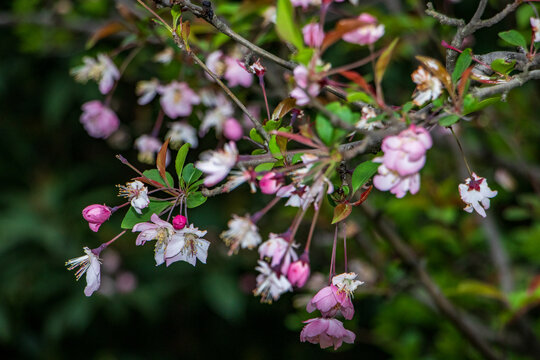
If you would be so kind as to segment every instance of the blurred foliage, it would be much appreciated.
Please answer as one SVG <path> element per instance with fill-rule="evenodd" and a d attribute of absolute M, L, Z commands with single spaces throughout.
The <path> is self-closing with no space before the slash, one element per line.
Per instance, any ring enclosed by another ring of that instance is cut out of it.
<path fill-rule="evenodd" d="M 400 359 L 476 359 L 480 357 L 448 321 L 438 314 L 413 273 L 407 269 L 359 212 L 353 212 L 348 224 L 357 234 L 349 245 L 350 264 L 368 284 L 355 297 L 356 317 L 345 325 L 357 333 L 357 342 L 332 353 L 298 341 L 301 321 L 310 317 L 305 312 L 305 291 L 287 295 L 271 306 L 261 304 L 253 297 L 255 254 L 247 252 L 230 258 L 218 237 L 231 213 L 253 212 L 265 205 L 268 198 L 248 196 L 247 188 L 213 199 L 190 213 L 200 227 L 209 230 L 208 239 L 212 242 L 207 265 L 194 268 L 183 262 L 167 268 L 154 266 L 151 247 L 134 247 L 134 236 L 129 234 L 114 244 L 110 268 L 104 267 L 101 291 L 88 299 L 82 294 L 83 282 L 77 283 L 63 265 L 67 259 L 80 255 L 83 246 L 95 247 L 116 235 L 122 217 L 115 216 L 94 234 L 81 217 L 81 210 L 90 203 L 118 204 L 114 184 L 124 183 L 134 174 L 113 157 L 120 151 L 130 160 L 137 157 L 129 144 L 110 146 L 105 142 L 88 137 L 78 120 L 82 103 L 100 97 L 96 86 L 75 84 L 68 70 L 81 61 L 90 34 L 108 18 L 117 17 L 115 2 L 103 0 L 17 0 L 0 5 L 0 16 L 14 20 L 0 32 L 0 152 L 2 159 L 0 211 L 0 348 L 2 359 L 27 358 L 158 359 L 223 357 L 245 359 L 308 359 L 331 358 Z M 532 83 L 511 92 L 507 100 L 472 116 L 471 121 L 459 125 L 458 133 L 476 172 L 490 180 L 491 187 L 499 192 L 489 212 L 512 263 L 516 291 L 502 295 L 489 252 L 487 224 L 465 212 L 456 187 L 465 176 L 461 157 L 449 132 L 439 128 L 432 132 L 436 145 L 429 152 L 419 195 L 396 199 L 388 193 L 373 192 L 369 202 L 392 218 L 404 238 L 425 260 L 427 269 L 450 299 L 496 330 L 503 330 L 511 318 L 527 315 L 537 332 L 540 326 L 537 296 L 527 290 L 540 273 L 540 247 L 539 152 L 540 127 L 536 126 L 540 107 L 538 85 Z M 423 1 L 401 1 L 402 12 L 390 13 L 381 3 L 368 9 L 386 25 L 385 45 L 398 35 L 401 39 L 384 79 L 385 96 L 399 103 L 408 101 L 414 87 L 409 74 L 417 67 L 413 55 L 422 54 L 442 59 L 441 39 L 450 39 L 453 30 L 423 16 Z M 158 47 L 150 46 L 141 51 L 127 69 L 113 102 L 122 121 L 139 133 L 128 134 L 131 139 L 150 129 L 158 108 L 135 107 L 134 83 L 154 75 L 164 80 L 196 75 L 193 66 L 177 62 L 156 69 L 149 64 Z M 247 36 L 261 21 L 262 5 L 271 1 L 248 2 L 216 1 L 216 12 L 228 19 L 235 30 Z M 480 31 L 472 41 L 475 54 L 491 51 L 502 45 L 495 34 L 515 27 L 526 36 L 531 8 L 525 5 L 495 28 Z M 323 218 L 312 249 L 312 268 L 325 273 L 329 262 L 331 243 L 331 209 L 323 209 Z M 194 43 L 205 51 L 233 45 L 224 35 L 208 36 L 209 27 L 199 22 L 192 27 Z M 336 66 L 367 56 L 367 49 L 342 43 L 333 46 L 324 57 Z M 261 221 L 261 234 L 284 231 L 294 212 L 285 207 Z M 468 1 L 453 5 L 443 1 L 450 14 L 468 18 L 476 5 Z M 254 41 L 269 49 L 279 40 L 274 31 L 267 28 Z M 112 50 L 123 38 L 101 39 L 89 53 Z M 269 78 L 271 103 L 278 104 L 283 78 Z M 135 290 L 127 292 L 121 286 L 126 277 L 136 282 Z M 488 15 L 503 6 L 504 1 L 491 1 Z M 207 135 L 200 148 L 210 148 L 215 141 Z M 352 16 L 368 8 L 347 6 Z M 307 236 L 308 222 L 302 225 L 298 234 Z M 334 23 L 341 14 L 330 14 L 328 21 Z M 360 70 L 369 73 L 369 65 Z"/>

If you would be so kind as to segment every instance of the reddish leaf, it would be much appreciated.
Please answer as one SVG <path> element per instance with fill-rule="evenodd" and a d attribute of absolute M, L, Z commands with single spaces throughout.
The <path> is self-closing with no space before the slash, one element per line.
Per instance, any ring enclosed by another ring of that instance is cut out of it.
<path fill-rule="evenodd" d="M 122 23 L 114 21 L 115 22 L 110 22 L 99 28 L 95 31 L 86 44 L 86 49 L 90 49 L 101 39 L 105 38 L 126 29 Z"/>
<path fill-rule="evenodd" d="M 273 120 L 277 120 L 283 117 L 293 109 L 296 105 L 296 99 L 292 98 L 286 98 L 279 103 L 274 110 L 271 119 Z"/>
<path fill-rule="evenodd" d="M 331 31 L 326 34 L 322 46 L 322 51 L 326 50 L 328 47 L 337 41 L 342 38 L 343 35 L 347 33 L 355 30 L 363 26 L 367 25 L 369 24 L 365 22 L 357 19 L 343 19 L 338 22 L 334 30 Z"/>
<path fill-rule="evenodd" d="M 373 90 L 371 87 L 365 80 L 361 75 L 356 72 L 352 71 L 341 71 L 340 74 L 350 80 L 354 82 L 367 92 L 374 97 L 375 95 Z"/>
<path fill-rule="evenodd" d="M 438 78 L 443 84 L 447 90 L 449 94 L 453 94 L 453 89 L 451 77 L 441 62 L 433 58 L 422 56 L 416 56 L 416 59 L 420 61 L 430 72 L 434 76 Z"/>
<path fill-rule="evenodd" d="M 365 201 L 372 190 L 373 189 L 373 185 L 370 186 L 370 187 L 361 194 L 359 200 L 352 204 L 354 206 L 358 206 L 364 202 Z"/>
<path fill-rule="evenodd" d="M 339 203 L 334 209 L 334 214 L 332 222 L 332 224 L 334 224 L 344 220 L 351 214 L 352 210 L 352 205 L 348 203 Z"/>
<path fill-rule="evenodd" d="M 156 165 L 161 177 L 170 188 L 171 184 L 170 185 L 166 176 L 166 171 L 165 167 L 167 151 L 168 146 L 170 138 L 167 138 L 167 139 L 162 146 L 157 156 Z"/>
<path fill-rule="evenodd" d="M 320 146 L 316 144 L 310 139 L 298 134 L 294 134 L 280 131 L 275 131 L 275 130 L 270 132 L 270 134 L 275 135 L 279 137 L 283 137 L 288 138 L 295 141 L 314 148 L 318 148 Z"/>
<path fill-rule="evenodd" d="M 160 183 L 151 179 L 144 177 L 140 177 L 133 178 L 133 180 L 137 180 L 152 186 L 159 188 L 163 188 L 163 184 Z"/>

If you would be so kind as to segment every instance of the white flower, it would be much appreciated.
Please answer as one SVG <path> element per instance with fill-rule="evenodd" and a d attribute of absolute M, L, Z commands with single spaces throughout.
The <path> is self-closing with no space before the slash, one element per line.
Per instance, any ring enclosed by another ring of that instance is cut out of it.
<path fill-rule="evenodd" d="M 479 177 L 474 173 L 472 173 L 473 179 L 469 178 L 465 179 L 465 184 L 459 184 L 459 191 L 461 199 L 468 205 L 463 209 L 471 214 L 474 210 L 483 217 L 486 217 L 485 209 L 490 208 L 490 199 L 496 196 L 498 192 L 490 189 L 485 178 Z"/>
<path fill-rule="evenodd" d="M 185 122 L 175 122 L 169 125 L 170 129 L 165 138 L 170 138 L 170 148 L 176 150 L 180 148 L 183 143 L 189 143 L 191 146 L 191 148 L 196 148 L 198 145 L 198 139 L 195 128 Z"/>
<path fill-rule="evenodd" d="M 227 119 L 231 118 L 234 114 L 234 109 L 231 103 L 223 94 L 218 94 L 214 99 L 212 104 L 215 108 L 207 111 L 202 121 L 199 131 L 200 135 L 203 136 L 207 133 L 210 128 L 215 128 L 216 134 L 220 136 L 223 131 L 223 126 Z"/>
<path fill-rule="evenodd" d="M 176 231 L 177 240 L 168 244 L 166 261 L 168 266 L 172 263 L 178 261 L 184 261 L 189 263 L 195 267 L 197 259 L 206 265 L 207 254 L 210 242 L 202 238 L 208 231 L 202 231 L 190 224 L 189 228 L 185 226 L 182 230 Z"/>
<path fill-rule="evenodd" d="M 540 42 L 540 19 L 531 17 L 530 19 L 530 23 L 535 36 L 533 42 Z"/>
<path fill-rule="evenodd" d="M 297 187 L 292 184 L 286 186 L 282 186 L 276 193 L 276 196 L 281 197 L 287 197 L 289 198 L 285 205 L 285 206 L 300 207 L 304 202 L 305 196 L 307 192 L 309 192 L 310 186 L 304 186 L 300 185 Z"/>
<path fill-rule="evenodd" d="M 239 248 L 245 248 L 252 249 L 260 244 L 262 240 L 257 227 L 251 220 L 249 216 L 241 217 L 233 214 L 233 218 L 228 223 L 229 229 L 221 233 L 220 237 L 224 240 L 225 244 L 230 247 L 228 255 L 232 255 L 233 253 L 237 253 Z"/>
<path fill-rule="evenodd" d="M 174 56 L 174 50 L 170 47 L 166 47 L 165 49 L 155 55 L 153 59 L 156 62 L 160 63 L 167 64 L 171 62 Z"/>
<path fill-rule="evenodd" d="M 339 291 L 343 291 L 350 295 L 355 291 L 358 286 L 359 286 L 365 283 L 355 279 L 357 278 L 357 274 L 353 272 L 348 273 L 344 273 L 337 275 L 332 278 L 332 284 L 337 287 Z"/>
<path fill-rule="evenodd" d="M 190 115 L 192 111 L 192 106 L 200 103 L 200 97 L 189 87 L 187 83 L 183 82 L 172 81 L 169 85 L 159 87 L 157 91 L 161 94 L 160 101 L 163 110 L 167 116 L 173 119 L 180 117 L 186 117 Z"/>
<path fill-rule="evenodd" d="M 119 196 L 121 196 L 129 198 L 131 202 L 131 205 L 138 214 L 142 214 L 141 210 L 147 207 L 150 201 L 148 197 L 148 191 L 146 186 L 140 181 L 137 180 L 126 184 L 128 186 L 119 186 Z"/>
<path fill-rule="evenodd" d="M 83 247 L 84 251 L 86 255 L 76 258 L 68 260 L 65 264 L 68 268 L 68 270 L 72 270 L 79 267 L 75 274 L 77 282 L 84 273 L 86 273 L 86 277 L 87 285 L 84 290 L 85 296 L 91 296 L 93 292 L 99 289 L 101 281 L 100 272 L 100 261 L 97 255 L 92 252 L 88 247 Z"/>
<path fill-rule="evenodd" d="M 414 83 L 416 83 L 417 87 L 413 96 L 413 103 L 418 106 L 420 106 L 431 99 L 431 100 L 435 100 L 441 95 L 442 91 L 442 84 L 439 79 L 433 76 L 426 70 L 420 65 L 417 70 L 413 72 L 411 76 Z"/>
<path fill-rule="evenodd" d="M 269 239 L 259 246 L 258 251 L 261 259 L 266 258 L 271 259 L 271 267 L 281 266 L 280 271 L 286 275 L 290 264 L 298 259 L 298 257 L 294 249 L 297 245 L 291 244 L 287 241 L 278 235 L 270 232 Z"/>
<path fill-rule="evenodd" d="M 215 185 L 225 178 L 235 164 L 238 156 L 238 151 L 234 142 L 227 143 L 222 150 L 211 151 L 203 153 L 200 161 L 196 162 L 195 167 L 207 175 L 204 180 L 204 185 L 207 187 Z"/>
<path fill-rule="evenodd" d="M 99 89 L 102 94 L 107 94 L 112 88 L 116 80 L 120 78 L 120 72 L 110 58 L 103 54 L 98 54 L 97 59 L 86 57 L 83 58 L 84 64 L 71 70 L 71 74 L 75 77 L 76 81 L 82 82 L 84 83 L 91 79 L 99 83 Z"/>
<path fill-rule="evenodd" d="M 148 81 L 139 81 L 136 86 L 136 94 L 141 97 L 137 101 L 139 105 L 145 105 L 149 103 L 153 100 L 157 93 L 158 89 L 160 85 L 157 79 L 154 78 Z"/>
<path fill-rule="evenodd" d="M 361 118 L 355 125 L 356 129 L 363 130 L 372 131 L 376 128 L 383 128 L 384 126 L 381 121 L 369 121 L 377 116 L 374 108 L 370 105 L 362 107 L 362 114 Z"/>
<path fill-rule="evenodd" d="M 282 294 L 288 291 L 292 291 L 292 287 L 290 283 L 284 275 L 277 275 L 266 262 L 259 260 L 258 262 L 259 266 L 255 269 L 261 273 L 256 277 L 257 287 L 254 291 L 254 296 L 261 296 L 261 302 L 271 303 L 274 300 L 278 300 L 281 295 Z"/>

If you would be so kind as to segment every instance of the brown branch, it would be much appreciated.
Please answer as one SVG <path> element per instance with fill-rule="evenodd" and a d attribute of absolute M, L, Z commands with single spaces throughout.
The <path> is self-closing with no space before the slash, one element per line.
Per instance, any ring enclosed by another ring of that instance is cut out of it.
<path fill-rule="evenodd" d="M 516 76 L 511 80 L 505 83 L 500 84 L 488 87 L 478 88 L 474 89 L 472 92 L 473 95 L 481 99 L 484 98 L 507 92 L 515 88 L 523 85 L 530 80 L 540 80 L 540 70 L 534 70 L 527 73 L 524 73 Z"/>

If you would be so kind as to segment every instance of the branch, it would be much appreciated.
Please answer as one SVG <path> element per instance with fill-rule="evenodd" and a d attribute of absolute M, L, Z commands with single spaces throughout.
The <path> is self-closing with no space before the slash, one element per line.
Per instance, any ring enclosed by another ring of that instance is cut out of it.
<path fill-rule="evenodd" d="M 473 95 L 481 99 L 484 98 L 507 92 L 515 88 L 523 85 L 530 80 L 536 80 L 540 79 L 540 70 L 533 70 L 533 71 L 515 76 L 513 79 L 505 83 L 492 86 L 489 87 L 477 88 L 472 91 Z"/>

